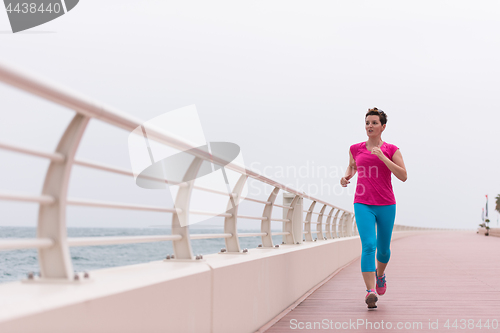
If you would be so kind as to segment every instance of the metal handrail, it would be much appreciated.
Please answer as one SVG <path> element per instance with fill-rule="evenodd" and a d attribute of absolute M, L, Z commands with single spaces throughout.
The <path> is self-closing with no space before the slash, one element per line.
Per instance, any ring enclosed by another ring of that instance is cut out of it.
<path fill-rule="evenodd" d="M 291 222 L 291 220 L 289 219 L 271 218 L 271 221 L 286 222 Z"/>
<path fill-rule="evenodd" d="M 98 119 L 112 125 L 119 127 L 128 131 L 132 131 L 139 126 L 144 125 L 143 121 L 130 115 L 124 113 L 104 104 L 92 100 L 69 89 L 63 87 L 20 70 L 0 64 L 0 80 L 10 85 L 76 111 L 86 117 Z M 205 160 L 210 161 L 216 164 L 223 165 L 229 169 L 240 173 L 282 190 L 325 205 L 343 210 L 343 209 L 290 187 L 273 180 L 245 167 L 239 165 L 231 161 L 227 161 L 199 148 L 194 144 L 173 134 L 151 125 L 148 126 L 148 138 L 152 139 L 182 151 L 189 151 L 195 156 Z"/>
<path fill-rule="evenodd" d="M 33 202 L 41 204 L 38 225 L 38 239 L 9 239 L 0 241 L 0 250 L 26 248 L 39 248 L 39 260 L 43 279 L 71 279 L 73 275 L 68 247 L 167 241 L 173 241 L 175 258 L 182 259 L 193 259 L 189 242 L 194 239 L 224 238 L 228 252 L 239 252 L 238 237 L 261 237 L 265 248 L 273 245 L 271 235 L 282 235 L 287 244 L 294 244 L 302 242 L 302 212 L 302 200 L 307 199 L 342 212 L 342 230 L 348 228 L 347 221 L 352 221 L 353 213 L 284 185 L 236 163 L 222 159 L 198 148 L 190 142 L 154 126 L 147 125 L 148 138 L 183 151 L 189 150 L 195 157 L 221 165 L 242 175 L 232 192 L 228 193 L 206 188 L 189 183 L 178 183 L 152 177 L 150 179 L 180 186 L 176 201 L 181 208 L 170 208 L 67 197 L 69 178 L 72 168 L 76 165 L 129 176 L 134 175 L 131 171 L 121 168 L 87 160 L 75 159 L 75 154 L 90 119 L 97 119 L 117 127 L 130 131 L 144 124 L 141 120 L 94 101 L 68 89 L 26 73 L 0 64 L 0 80 L 10 85 L 76 111 L 76 115 L 68 126 L 55 152 L 46 152 L 6 143 L 0 143 L 0 148 L 20 153 L 49 159 L 51 163 L 45 179 L 44 189 L 40 195 L 31 195 L 6 192 L 0 193 L 0 199 Z M 156 236 L 100 237 L 68 238 L 66 234 L 65 210 L 68 205 L 165 212 L 172 213 L 172 221 L 176 234 Z M 239 215 L 236 208 L 220 213 L 193 210 L 189 209 L 189 199 L 191 191 L 198 190 L 229 196 L 230 200 L 239 200 L 242 188 L 249 177 L 274 187 L 274 190 L 267 201 L 246 197 L 242 199 L 259 203 L 264 205 L 263 217 Z M 187 226 L 179 227 L 178 217 L 185 212 L 201 215 L 220 216 L 225 218 L 224 234 L 196 234 L 190 235 Z M 261 233 L 239 233 L 236 228 L 237 218 L 261 220 Z M 296 195 L 291 207 L 273 203 L 280 189 Z M 287 218 L 273 218 L 271 214 L 274 207 L 278 207 L 287 212 Z M 283 222 L 283 232 L 271 232 L 270 225 L 271 221 Z"/>
<path fill-rule="evenodd" d="M 288 235 L 291 233 L 289 232 L 276 232 L 271 234 L 274 236 L 277 235 Z"/>
<path fill-rule="evenodd" d="M 277 207 L 290 210 L 293 210 L 293 207 L 280 205 L 278 204 L 273 204 L 274 207 Z"/>
<path fill-rule="evenodd" d="M 21 193 L 7 192 L 2 191 L 1 193 L 0 191 L 0 199 L 3 200 L 20 201 L 31 202 L 35 202 L 44 205 L 49 205 L 54 203 L 55 201 L 54 197 L 47 195 L 34 195 Z"/>
<path fill-rule="evenodd" d="M 245 197 L 244 200 L 250 201 L 263 204 L 268 205 L 269 205 L 272 203 L 268 201 L 264 201 L 248 197 Z"/>
<path fill-rule="evenodd" d="M 190 210 L 189 212 L 192 214 L 199 215 L 216 216 L 228 217 L 232 217 L 234 215 L 227 213 L 218 213 L 206 211 Z"/>
<path fill-rule="evenodd" d="M 190 235 L 190 239 L 205 239 L 222 238 L 229 238 L 233 236 L 233 234 L 229 233 L 225 233 L 221 234 L 196 234 Z"/>
<path fill-rule="evenodd" d="M 178 209 L 155 206 L 143 205 L 139 205 L 124 203 L 112 202 L 98 201 L 85 199 L 75 198 L 68 198 L 66 202 L 68 205 L 81 206 L 99 207 L 104 208 L 111 208 L 131 210 L 154 211 L 159 212 L 163 212 L 174 213 L 176 212 L 180 213 L 183 211 Z"/>
<path fill-rule="evenodd" d="M 55 162 L 62 162 L 65 160 L 65 156 L 62 154 L 55 152 L 46 152 L 26 147 L 10 144 L 11 143 L 0 142 L 0 149 L 9 150 L 15 152 L 22 153 L 43 158 L 47 158 Z"/>
<path fill-rule="evenodd" d="M 67 241 L 70 247 L 86 246 L 105 245 L 123 244 L 136 243 L 145 243 L 163 241 L 172 241 L 181 240 L 183 236 L 177 235 L 156 235 L 154 236 L 127 236 L 105 237 L 88 237 L 68 238 Z"/>
<path fill-rule="evenodd" d="M 53 247 L 54 243 L 52 239 L 44 238 L 24 238 L 18 239 L 12 238 L 14 239 L 5 239 L 0 242 L 0 250 L 13 250 L 22 249 L 35 248 L 40 249 Z"/>
<path fill-rule="evenodd" d="M 238 218 L 245 219 L 262 220 L 268 220 L 268 218 L 266 217 L 257 217 L 242 215 L 237 215 Z"/>
<path fill-rule="evenodd" d="M 262 233 L 239 233 L 238 236 L 241 237 L 246 237 L 263 236 L 267 236 L 268 234 L 269 233 L 264 233 L 260 232 Z"/>

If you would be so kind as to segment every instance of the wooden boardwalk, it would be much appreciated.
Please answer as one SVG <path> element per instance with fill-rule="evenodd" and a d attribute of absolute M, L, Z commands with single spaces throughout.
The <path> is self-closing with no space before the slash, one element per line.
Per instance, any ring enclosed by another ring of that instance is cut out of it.
<path fill-rule="evenodd" d="M 378 308 L 374 310 L 367 310 L 364 298 L 366 293 L 360 269 L 360 258 L 340 271 L 266 331 L 267 333 L 290 332 L 326 332 L 330 331 L 345 332 L 383 332 L 390 331 L 425 332 L 500 332 L 500 237 L 488 237 L 471 232 L 432 233 L 409 236 L 392 242 L 391 249 L 391 259 L 386 271 L 388 289 L 386 294 L 379 297 Z M 488 319 L 489 328 L 484 327 Z M 478 326 L 480 319 L 482 328 Z M 449 328 L 445 327 L 448 320 Z"/>

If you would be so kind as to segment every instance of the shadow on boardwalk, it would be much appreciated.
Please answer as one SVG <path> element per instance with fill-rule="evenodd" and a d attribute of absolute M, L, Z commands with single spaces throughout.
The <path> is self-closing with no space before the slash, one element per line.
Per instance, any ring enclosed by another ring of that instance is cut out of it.
<path fill-rule="evenodd" d="M 500 332 L 500 237 L 487 237 L 471 232 L 432 233 L 410 236 L 394 241 L 391 246 L 391 259 L 386 272 L 388 289 L 386 295 L 379 296 L 378 309 L 368 311 L 363 299 L 366 293 L 360 269 L 360 259 L 343 269 L 269 329 L 266 333 L 303 331 L 308 332 L 326 332 L 330 331 L 345 332 L 355 331 L 362 332 L 408 331 L 413 332 L 448 332 L 452 331 L 481 332 Z M 483 327 L 488 319 L 490 328 Z M 482 329 L 477 325 L 481 321 Z M 445 326 L 448 320 L 449 328 Z"/>

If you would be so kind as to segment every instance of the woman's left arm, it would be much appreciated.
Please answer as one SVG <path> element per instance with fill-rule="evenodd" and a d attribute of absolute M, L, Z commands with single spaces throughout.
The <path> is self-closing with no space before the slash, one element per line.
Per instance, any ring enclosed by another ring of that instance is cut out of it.
<path fill-rule="evenodd" d="M 399 149 L 395 152 L 392 158 L 392 162 L 386 155 L 384 155 L 381 149 L 377 147 L 372 149 L 372 154 L 376 154 L 379 159 L 383 161 L 393 174 L 400 180 L 404 182 L 407 180 L 407 173 L 403 159 L 402 155 Z"/>

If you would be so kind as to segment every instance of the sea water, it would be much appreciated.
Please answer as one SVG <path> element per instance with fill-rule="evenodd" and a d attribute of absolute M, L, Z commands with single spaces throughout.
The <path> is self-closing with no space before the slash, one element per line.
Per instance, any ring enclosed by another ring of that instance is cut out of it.
<path fill-rule="evenodd" d="M 71 247 L 70 251 L 74 272 L 90 271 L 98 269 L 143 263 L 165 259 L 167 254 L 173 254 L 172 241 L 163 241 L 161 242 L 126 244 L 98 246 Z M 25 279 L 29 271 L 37 274 L 39 269 L 36 249 L 21 250 L 0 251 L 0 283 Z M 68 237 L 99 237 L 122 236 L 163 235 L 171 234 L 171 229 L 166 228 L 67 228 Z M 225 245 L 223 238 L 191 240 L 193 255 L 201 254 L 205 255 L 219 252 Z M 36 227 L 0 227 L 0 239 L 11 238 L 36 238 Z M 239 239 L 241 249 L 247 248 L 249 249 L 257 247 L 262 242 L 260 236 L 256 237 L 243 237 Z M 220 226 L 211 228 L 190 228 L 190 234 L 224 233 Z M 281 244 L 283 236 L 273 236 L 273 244 Z M 241 233 L 260 232 L 260 229 L 237 230 Z"/>

